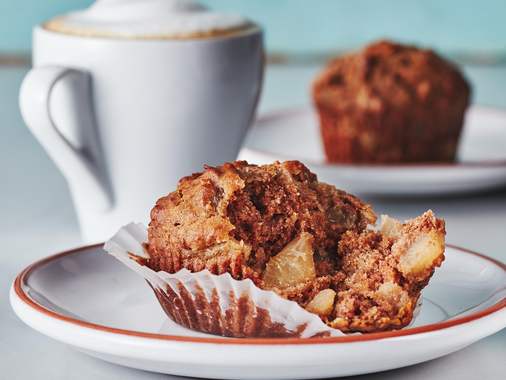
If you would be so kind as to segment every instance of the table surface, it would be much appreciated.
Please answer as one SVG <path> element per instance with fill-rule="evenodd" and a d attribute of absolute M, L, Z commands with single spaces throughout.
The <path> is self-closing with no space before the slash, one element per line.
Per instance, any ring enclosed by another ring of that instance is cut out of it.
<path fill-rule="evenodd" d="M 0 240 L 3 251 L 0 255 L 0 379 L 91 379 L 165 379 L 169 376 L 134 370 L 102 362 L 52 340 L 28 328 L 13 313 L 8 302 L 8 290 L 13 279 L 18 272 L 33 261 L 48 255 L 80 244 L 77 222 L 65 181 L 42 149 L 25 128 L 19 114 L 17 100 L 19 85 L 28 68 L 19 67 L 11 68 L 0 68 L 0 174 Z M 394 198 L 369 198 L 377 212 L 405 218 L 419 214 L 429 208 L 447 220 L 447 241 L 488 255 L 506 262 L 506 190 L 479 195 L 423 199 Z M 401 369 L 357 377 L 367 379 L 427 379 L 474 379 L 479 376 L 481 380 L 503 378 L 506 371 L 506 329 L 496 334 L 453 354 L 425 363 Z M 267 69 L 264 92 L 259 113 L 278 108 L 308 103 L 308 84 L 317 68 L 306 66 L 272 66 Z M 475 99 L 477 103 L 506 107 L 504 88 L 506 84 L 506 67 L 466 67 L 466 73 L 475 85 Z"/>

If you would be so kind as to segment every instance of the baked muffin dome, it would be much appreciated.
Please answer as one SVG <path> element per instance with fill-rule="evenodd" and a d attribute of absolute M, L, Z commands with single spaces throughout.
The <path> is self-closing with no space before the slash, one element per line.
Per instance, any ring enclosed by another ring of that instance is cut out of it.
<path fill-rule="evenodd" d="M 470 87 L 456 66 L 440 57 L 432 51 L 386 41 L 379 41 L 368 46 L 361 51 L 338 58 L 329 63 L 313 84 L 313 100 L 319 114 L 322 137 L 327 158 L 330 162 L 359 163 L 439 162 L 454 161 L 465 112 L 470 98 Z"/>
<path fill-rule="evenodd" d="M 251 165 L 244 161 L 237 161 L 218 167 L 205 167 L 204 172 L 180 179 L 177 190 L 158 200 L 151 212 L 151 220 L 148 231 L 149 239 L 150 266 L 154 269 L 175 272 L 183 268 L 196 272 L 205 268 L 216 274 L 228 272 L 236 279 L 250 278 L 257 284 L 262 284 L 262 273 L 270 259 L 303 232 L 310 233 L 315 253 L 316 271 L 323 275 L 334 273 L 337 262 L 336 254 L 339 237 L 345 232 L 351 230 L 360 232 L 376 219 L 371 207 L 353 196 L 332 186 L 318 182 L 316 176 L 297 160 L 260 166 Z"/>

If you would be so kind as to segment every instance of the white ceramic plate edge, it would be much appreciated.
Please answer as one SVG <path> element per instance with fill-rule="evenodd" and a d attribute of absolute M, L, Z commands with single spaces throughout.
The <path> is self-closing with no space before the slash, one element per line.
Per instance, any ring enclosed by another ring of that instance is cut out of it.
<path fill-rule="evenodd" d="M 506 321 L 506 299 L 499 300 L 496 304 L 478 313 L 476 319 L 472 314 L 462 318 L 464 322 L 453 321 L 449 326 L 424 332 L 413 333 L 408 329 L 392 336 L 382 333 L 384 337 L 359 341 L 332 341 L 333 338 L 323 338 L 302 344 L 294 344 L 295 340 L 272 339 L 260 340 L 255 344 L 250 344 L 250 340 L 230 340 L 222 338 L 208 338 L 178 339 L 167 335 L 165 340 L 156 334 L 143 334 L 105 327 L 99 328 L 95 325 L 58 315 L 31 301 L 19 294 L 21 277 L 28 270 L 60 255 L 56 255 L 31 265 L 17 277 L 10 292 L 10 298 L 13 309 L 24 322 L 36 330 L 59 341 L 66 343 L 99 358 L 116 363 L 137 368 L 180 375 L 220 378 L 300 378 L 340 376 L 372 372 L 401 367 L 432 359 L 460 349 L 503 328 Z M 341 362 L 347 363 L 346 368 L 336 368 L 329 356 L 329 352 L 340 357 Z M 364 352 L 368 353 L 367 357 L 391 357 L 393 360 L 371 360 L 363 363 Z M 487 259 L 504 270 L 505 265 L 480 255 L 481 259 Z"/>

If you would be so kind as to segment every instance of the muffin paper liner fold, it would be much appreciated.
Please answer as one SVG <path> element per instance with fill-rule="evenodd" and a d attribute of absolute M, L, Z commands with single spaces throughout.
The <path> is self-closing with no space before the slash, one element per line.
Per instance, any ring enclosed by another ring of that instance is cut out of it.
<path fill-rule="evenodd" d="M 339 336 L 345 335 L 341 331 L 328 327 L 318 316 L 307 311 L 294 302 L 285 299 L 273 292 L 260 289 L 249 279 L 236 280 L 228 273 L 216 275 L 206 270 L 194 273 L 184 269 L 172 274 L 162 271 L 157 272 L 142 264 L 142 259 L 148 259 L 149 255 L 143 246 L 147 239 L 147 228 L 142 224 L 132 223 L 123 227 L 104 245 L 104 249 L 146 280 L 153 290 L 166 314 L 177 323 L 191 329 L 218 335 L 234 337 L 294 337 Z"/>

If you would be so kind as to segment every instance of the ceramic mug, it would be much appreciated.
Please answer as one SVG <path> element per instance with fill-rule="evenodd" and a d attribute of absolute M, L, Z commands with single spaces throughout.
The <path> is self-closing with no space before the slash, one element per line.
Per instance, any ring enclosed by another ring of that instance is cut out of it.
<path fill-rule="evenodd" d="M 54 32 L 37 25 L 33 35 L 33 68 L 24 79 L 20 93 L 20 108 L 26 124 L 64 175 L 68 183 L 77 213 L 83 238 L 87 242 L 99 241 L 109 237 L 122 225 L 131 221 L 148 222 L 149 212 L 157 198 L 174 190 L 179 178 L 202 169 L 203 164 L 215 165 L 235 159 L 245 134 L 254 114 L 261 87 L 263 68 L 262 31 L 257 27 L 223 36 L 189 39 L 124 39 L 87 37 Z"/>

